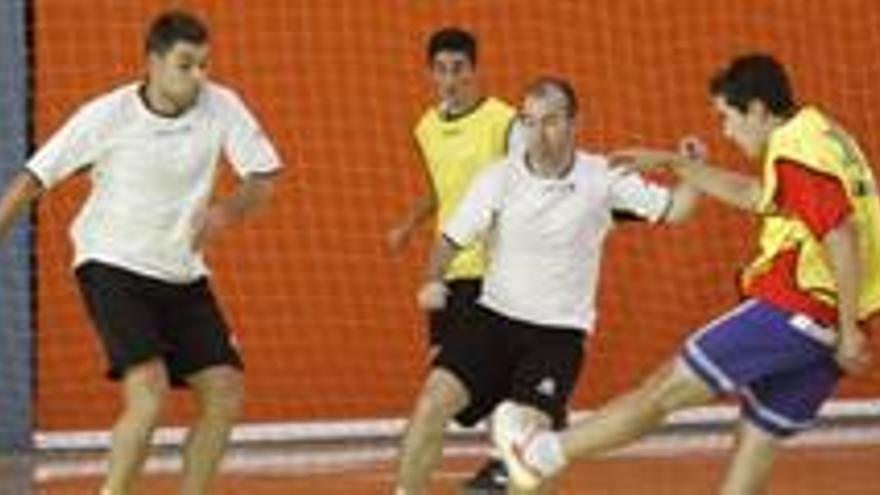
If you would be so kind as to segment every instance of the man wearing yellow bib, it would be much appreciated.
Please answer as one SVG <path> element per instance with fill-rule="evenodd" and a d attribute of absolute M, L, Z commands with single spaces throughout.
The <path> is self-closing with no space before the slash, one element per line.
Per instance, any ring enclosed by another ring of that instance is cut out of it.
<path fill-rule="evenodd" d="M 435 87 L 438 102 L 426 110 L 415 127 L 414 136 L 426 170 L 428 193 L 416 200 L 388 234 L 387 241 L 392 253 L 401 250 L 415 231 L 427 221 L 436 217 L 438 228 L 452 217 L 476 176 L 490 165 L 501 158 L 521 141 L 514 125 L 516 113 L 514 108 L 498 98 L 484 95 L 479 87 L 477 75 L 477 40 L 472 33 L 457 27 L 446 27 L 433 33 L 427 43 L 426 57 L 431 79 Z M 448 332 L 463 322 L 471 311 L 479 294 L 486 265 L 483 242 L 475 242 L 460 251 L 444 273 L 449 303 L 445 308 L 427 312 L 431 360 L 435 360 Z M 435 462 L 440 446 L 438 440 L 427 434 L 423 411 L 428 407 L 427 396 L 425 401 L 418 401 L 402 445 L 398 476 L 402 485 L 415 486 L 422 483 L 428 472 L 427 465 Z M 465 493 L 477 495 L 489 495 L 506 492 L 507 475 L 500 459 L 492 458 L 466 483 Z M 464 426 L 473 426 L 477 418 L 472 414 L 462 414 L 457 421 Z"/>
<path fill-rule="evenodd" d="M 504 403 L 497 410 L 493 436 L 506 461 L 514 485 L 528 488 L 555 474 L 575 458 L 597 454 L 631 443 L 660 424 L 668 414 L 683 408 L 704 404 L 723 394 L 736 394 L 742 401 L 742 417 L 732 461 L 719 492 L 725 495 L 763 494 L 780 440 L 811 425 L 822 403 L 831 396 L 842 373 L 861 373 L 871 362 L 871 351 L 861 324 L 880 309 L 880 204 L 871 168 L 853 138 L 816 107 L 796 105 L 785 69 L 771 56 L 761 54 L 739 57 L 713 79 L 709 88 L 726 137 L 735 143 L 748 157 L 762 162 L 764 176 L 760 180 L 670 152 L 635 150 L 617 153 L 616 161 L 638 168 L 667 165 L 688 183 L 727 204 L 759 215 L 762 221 L 757 258 L 743 271 L 741 285 L 746 301 L 693 334 L 676 356 L 651 375 L 641 386 L 563 432 L 531 432 L 517 403 Z"/>

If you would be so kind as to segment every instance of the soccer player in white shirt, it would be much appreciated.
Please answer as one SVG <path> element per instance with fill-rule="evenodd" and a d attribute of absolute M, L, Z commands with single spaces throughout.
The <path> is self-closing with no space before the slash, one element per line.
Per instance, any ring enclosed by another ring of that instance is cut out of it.
<path fill-rule="evenodd" d="M 603 242 L 615 216 L 643 219 L 653 222 L 678 222 L 690 214 L 695 204 L 696 190 L 683 185 L 671 190 L 645 181 L 637 174 L 609 167 L 603 157 L 575 150 L 576 95 L 567 81 L 542 77 L 527 89 L 520 117 L 526 139 L 526 153 L 513 153 L 478 176 L 455 215 L 442 227 L 443 234 L 434 247 L 424 283 L 418 295 L 420 305 L 429 310 L 446 304 L 447 288 L 442 278 L 445 268 L 459 249 L 482 238 L 487 243 L 489 261 L 477 310 L 468 322 L 450 330 L 417 401 L 403 446 L 421 461 L 422 476 L 399 480 L 396 493 L 403 495 L 423 494 L 429 471 L 440 457 L 443 428 L 453 417 L 468 425 L 486 416 L 501 400 L 510 399 L 522 404 L 537 428 L 560 428 L 564 425 L 566 408 L 582 364 L 584 335 L 590 333 L 595 321 L 595 293 Z M 536 492 L 550 490 L 545 485 Z"/>
<path fill-rule="evenodd" d="M 124 409 L 114 428 L 109 470 L 101 490 L 102 495 L 128 495 L 146 457 L 151 436 L 171 386 L 188 386 L 195 394 L 200 414 L 186 441 L 181 494 L 206 494 L 223 453 L 234 421 L 239 415 L 243 396 L 242 363 L 208 283 L 201 249 L 219 233 L 237 224 L 269 200 L 281 161 L 258 123 L 234 92 L 207 80 L 208 32 L 201 20 L 186 12 L 170 11 L 156 18 L 146 38 L 147 79 L 115 89 L 86 103 L 37 152 L 0 198 L 0 239 L 20 213 L 41 194 L 76 172 L 89 172 L 92 189 L 70 230 L 75 250 L 74 268 L 83 297 L 109 360 L 109 377 L 121 381 Z M 237 190 L 225 200 L 209 205 L 220 154 L 225 153 L 241 180 Z"/>

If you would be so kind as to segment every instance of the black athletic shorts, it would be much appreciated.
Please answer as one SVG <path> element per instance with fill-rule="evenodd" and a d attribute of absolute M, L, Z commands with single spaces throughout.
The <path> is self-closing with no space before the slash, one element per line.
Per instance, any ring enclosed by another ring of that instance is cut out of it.
<path fill-rule="evenodd" d="M 176 284 L 137 274 L 128 270 L 99 262 L 89 261 L 79 266 L 75 273 L 89 314 L 98 333 L 109 364 L 107 376 L 115 381 L 121 379 L 127 370 L 136 365 L 158 357 L 164 359 L 173 387 L 185 386 L 185 379 L 192 374 L 215 365 L 230 365 L 242 369 L 242 360 L 231 338 L 228 327 L 205 277 L 192 283 Z"/>
<path fill-rule="evenodd" d="M 472 312 L 481 291 L 482 279 L 458 279 L 445 282 L 449 291 L 446 305 L 443 309 L 429 312 L 428 317 L 429 343 L 431 347 L 442 345 L 444 335 L 453 328 L 467 323 L 468 315 Z"/>
<path fill-rule="evenodd" d="M 444 343 L 433 365 L 449 370 L 464 383 L 470 394 L 469 406 L 455 417 L 462 426 L 472 426 L 492 412 L 498 403 L 508 399 L 534 407 L 551 417 L 555 428 L 560 429 L 566 425 L 568 402 L 574 390 L 584 358 L 584 332 L 578 328 L 550 327 L 512 319 L 476 303 L 470 317 L 472 323 L 454 327 L 444 338 Z"/>

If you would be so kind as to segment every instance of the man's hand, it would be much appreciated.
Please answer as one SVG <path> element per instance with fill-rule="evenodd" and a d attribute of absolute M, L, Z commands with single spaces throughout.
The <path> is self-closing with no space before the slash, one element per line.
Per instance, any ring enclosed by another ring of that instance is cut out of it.
<path fill-rule="evenodd" d="M 692 135 L 688 135 L 679 140 L 678 152 L 682 156 L 690 160 L 700 162 L 706 162 L 708 158 L 708 148 L 705 143 L 696 136 Z"/>
<path fill-rule="evenodd" d="M 842 369 L 849 374 L 858 375 L 864 373 L 870 366 L 873 360 L 872 351 L 870 346 L 870 342 L 864 332 L 856 327 L 849 329 L 841 329 L 841 332 L 835 354 L 835 359 Z"/>
<path fill-rule="evenodd" d="M 427 311 L 441 310 L 445 307 L 448 293 L 448 287 L 441 281 L 435 279 L 424 284 L 418 292 L 417 299 L 419 307 Z"/>

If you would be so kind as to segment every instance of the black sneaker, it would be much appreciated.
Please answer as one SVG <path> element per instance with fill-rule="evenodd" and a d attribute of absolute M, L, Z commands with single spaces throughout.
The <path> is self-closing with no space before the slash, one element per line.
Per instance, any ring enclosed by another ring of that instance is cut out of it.
<path fill-rule="evenodd" d="M 509 480 L 509 478 L 506 467 L 500 459 L 490 458 L 464 485 L 463 495 L 505 495 Z"/>

